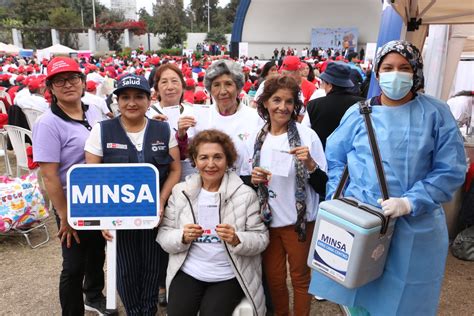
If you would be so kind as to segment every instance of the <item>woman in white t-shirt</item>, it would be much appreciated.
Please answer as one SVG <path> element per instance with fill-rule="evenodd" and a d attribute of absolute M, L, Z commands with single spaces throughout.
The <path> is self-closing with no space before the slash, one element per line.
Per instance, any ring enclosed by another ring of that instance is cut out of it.
<path fill-rule="evenodd" d="M 251 181 L 256 186 L 260 204 L 260 215 L 269 226 L 270 244 L 263 254 L 263 265 L 275 311 L 279 314 L 309 315 L 312 296 L 308 294 L 310 279 L 310 270 L 306 263 L 319 202 L 319 197 L 311 185 L 311 179 L 318 169 L 326 171 L 326 162 L 322 145 L 316 133 L 295 121 L 303 104 L 299 97 L 300 89 L 295 79 L 286 75 L 266 80 L 264 90 L 258 101 L 257 110 L 266 123 L 248 145 L 248 150 L 253 166 Z M 290 275 L 294 291 L 294 312 L 289 312 L 289 297 L 286 284 L 287 270 L 287 257 L 290 270 Z"/>
<path fill-rule="evenodd" d="M 243 297 L 247 298 L 255 315 L 261 316 L 265 315 L 265 301 L 261 279 L 262 274 L 260 253 L 268 246 L 268 232 L 259 215 L 259 207 L 257 197 L 254 191 L 243 183 L 236 173 L 230 170 L 238 156 L 230 136 L 220 131 L 212 129 L 198 133 L 190 144 L 189 151 L 190 156 L 199 173 L 187 177 L 185 182 L 177 184 L 174 188 L 165 212 L 165 216 L 159 230 L 157 240 L 170 255 L 167 276 L 168 305 L 167 312 L 169 316 L 193 315 L 210 316 L 219 315 L 230 316 Z"/>
<path fill-rule="evenodd" d="M 242 153 L 245 152 L 245 144 L 248 139 L 263 123 L 259 117 L 256 110 L 241 103 L 238 97 L 244 85 L 244 76 L 241 67 L 238 63 L 228 60 L 219 60 L 211 65 L 207 70 L 204 81 L 206 89 L 210 92 L 215 104 L 199 107 L 194 106 L 193 114 L 180 117 L 178 124 L 178 142 L 181 153 L 186 152 L 188 141 L 193 135 L 200 131 L 208 129 L 217 129 L 223 131 L 232 138 L 238 154 L 238 158 L 232 168 L 241 176 L 250 176 L 250 170 L 244 170 L 241 168 L 243 164 Z"/>
<path fill-rule="evenodd" d="M 180 174 L 179 151 L 174 135 L 170 131 L 167 123 L 149 119 L 144 115 L 150 104 L 150 89 L 147 81 L 144 77 L 131 74 L 121 77 L 115 90 L 121 115 L 111 120 L 106 120 L 94 126 L 85 145 L 86 163 L 152 163 L 159 171 L 160 193 L 160 213 L 162 214 L 173 187 L 179 180 Z M 151 230 L 117 230 L 117 289 L 128 315 L 155 315 L 157 311 L 160 278 L 166 269 L 167 262 L 163 262 L 161 253 L 162 249 L 155 241 L 158 228 Z M 106 230 L 102 234 L 108 242 L 114 237 Z"/>

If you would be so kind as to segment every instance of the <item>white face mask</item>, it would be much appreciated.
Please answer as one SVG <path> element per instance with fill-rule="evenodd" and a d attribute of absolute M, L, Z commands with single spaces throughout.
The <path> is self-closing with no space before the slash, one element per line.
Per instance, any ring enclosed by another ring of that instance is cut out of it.
<path fill-rule="evenodd" d="M 393 71 L 391 72 L 383 72 L 379 73 L 379 85 L 384 94 L 389 98 L 393 100 L 399 100 L 405 97 L 410 91 L 413 86 L 413 73 Z"/>

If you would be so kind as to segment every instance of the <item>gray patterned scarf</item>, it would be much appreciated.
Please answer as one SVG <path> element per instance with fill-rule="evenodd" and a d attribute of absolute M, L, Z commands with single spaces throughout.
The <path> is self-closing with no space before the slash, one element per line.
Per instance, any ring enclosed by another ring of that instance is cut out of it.
<path fill-rule="evenodd" d="M 308 176 L 307 171 L 302 162 L 297 159 L 294 159 L 294 166 L 296 170 L 296 190 L 295 194 L 296 204 L 297 219 L 295 227 L 295 231 L 298 235 L 298 240 L 303 243 L 306 239 L 306 191 L 305 186 Z M 263 221 L 268 225 L 272 219 L 272 211 L 268 202 L 269 194 L 267 185 L 262 183 L 258 185 L 257 193 L 260 204 L 260 215 Z M 259 132 L 254 146 L 253 167 L 260 166 L 260 159 L 261 149 L 269 131 L 269 122 Z M 288 124 L 288 139 L 291 150 L 292 149 L 301 145 L 301 140 L 294 120 L 290 120 Z"/>

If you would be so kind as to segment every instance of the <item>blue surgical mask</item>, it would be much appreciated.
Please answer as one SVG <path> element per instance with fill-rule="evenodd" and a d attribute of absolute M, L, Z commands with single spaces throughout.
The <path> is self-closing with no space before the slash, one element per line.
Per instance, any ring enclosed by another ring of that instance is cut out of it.
<path fill-rule="evenodd" d="M 393 100 L 399 100 L 405 97 L 409 92 L 413 85 L 413 73 L 393 71 L 391 72 L 383 72 L 379 73 L 379 85 L 384 94 L 389 98 Z"/>

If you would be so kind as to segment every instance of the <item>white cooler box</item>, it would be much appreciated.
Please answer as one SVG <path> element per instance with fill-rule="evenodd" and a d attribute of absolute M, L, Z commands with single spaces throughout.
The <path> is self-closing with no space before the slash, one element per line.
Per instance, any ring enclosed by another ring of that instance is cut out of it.
<path fill-rule="evenodd" d="M 357 201 L 349 198 L 343 198 L 347 203 L 338 199 L 325 201 L 320 204 L 312 239 L 312 244 L 308 258 L 309 267 L 329 277 L 347 288 L 355 288 L 366 284 L 380 277 L 383 271 L 393 232 L 395 220 L 390 220 L 385 234 L 381 234 L 381 230 L 387 220 L 383 215 L 380 209 L 361 203 L 357 208 Z M 369 211 L 378 212 L 374 215 Z"/>

